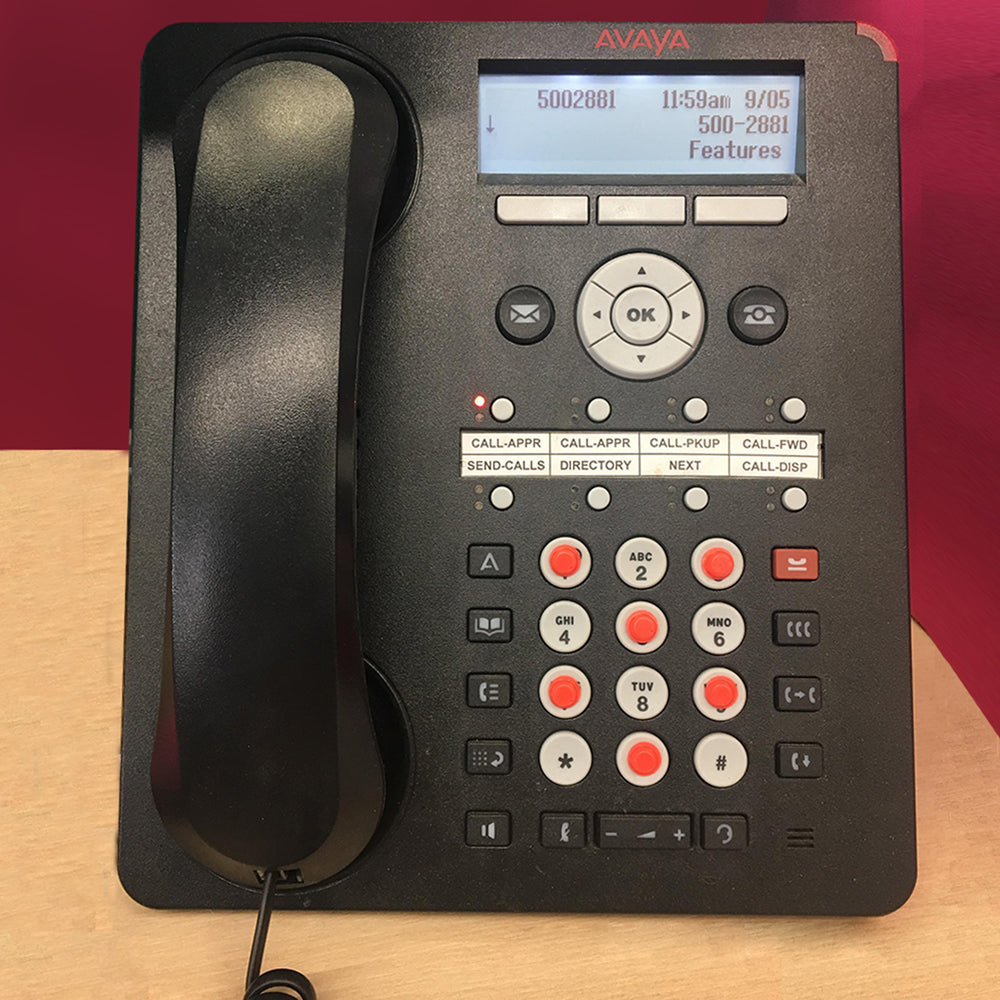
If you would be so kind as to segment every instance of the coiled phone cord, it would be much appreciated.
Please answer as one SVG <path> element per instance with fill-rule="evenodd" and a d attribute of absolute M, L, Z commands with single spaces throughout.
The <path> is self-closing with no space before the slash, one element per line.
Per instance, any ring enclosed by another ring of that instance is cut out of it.
<path fill-rule="evenodd" d="M 270 997 L 292 997 L 298 1000 L 317 1000 L 315 990 L 310 981 L 302 973 L 289 969 L 275 969 L 261 974 L 262 961 L 274 898 L 277 873 L 273 870 L 265 873 L 262 898 L 256 924 L 247 972 L 245 1000 L 258 1000 Z"/>

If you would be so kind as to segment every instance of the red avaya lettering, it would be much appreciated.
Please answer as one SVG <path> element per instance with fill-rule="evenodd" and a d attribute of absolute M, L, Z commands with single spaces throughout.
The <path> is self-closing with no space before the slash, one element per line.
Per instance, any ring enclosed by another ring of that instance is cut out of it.
<path fill-rule="evenodd" d="M 594 48 L 609 47 L 615 50 L 616 46 L 615 43 L 608 29 L 603 29 Z"/>
<path fill-rule="evenodd" d="M 603 47 L 619 50 L 646 48 L 659 57 L 665 49 L 683 48 L 690 49 L 689 43 L 681 29 L 666 28 L 661 38 L 654 27 L 637 29 L 632 27 L 624 37 L 618 28 L 602 30 L 595 44 L 595 50 Z"/>
<path fill-rule="evenodd" d="M 640 29 L 636 36 L 635 40 L 632 45 L 633 50 L 641 47 L 645 47 L 653 51 L 653 46 L 645 29 Z"/>
<path fill-rule="evenodd" d="M 686 49 L 690 49 L 688 42 L 681 29 L 677 29 L 674 34 L 669 46 L 671 50 L 676 47 L 682 47 Z"/>

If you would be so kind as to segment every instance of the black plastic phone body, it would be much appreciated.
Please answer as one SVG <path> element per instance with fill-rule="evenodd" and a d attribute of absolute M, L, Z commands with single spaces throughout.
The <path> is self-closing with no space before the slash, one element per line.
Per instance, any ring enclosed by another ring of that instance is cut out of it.
<path fill-rule="evenodd" d="M 896 64 L 854 25 L 683 25 L 683 46 L 631 47 L 641 26 L 586 24 L 174 25 L 150 42 L 143 68 L 119 869 L 124 887 L 143 904 L 165 907 L 255 907 L 258 894 L 199 865 L 170 836 L 153 801 L 150 778 L 168 611 L 176 349 L 178 207 L 174 148 L 179 116 L 200 86 L 225 63 L 264 51 L 361 53 L 406 97 L 415 121 L 413 203 L 372 254 L 361 340 L 357 434 L 357 579 L 363 652 L 388 708 L 377 718 L 390 795 L 383 821 L 363 855 L 324 885 L 283 892 L 277 904 L 288 908 L 851 914 L 882 914 L 906 901 L 916 876 L 907 586 Z M 477 174 L 477 76 L 483 59 L 508 68 L 525 59 L 553 74 L 615 63 L 616 72 L 710 72 L 713 65 L 797 66 L 804 76 L 804 176 L 749 182 L 497 178 Z M 561 476 L 463 475 L 462 433 L 638 435 L 651 432 L 822 434 L 822 478 L 611 477 L 598 472 Z M 689 362 L 661 379 L 623 379 L 589 358 L 578 335 L 578 299 L 597 266 L 632 251 L 668 256 L 693 276 L 704 302 L 704 336 Z M 788 306 L 788 328 L 769 344 L 735 337 L 727 315 L 736 294 L 751 285 L 777 289 Z M 515 343 L 497 330 L 497 303 L 518 285 L 543 289 L 554 307 L 552 332 L 535 343 Z M 709 195 L 784 196 L 788 217 L 779 225 L 695 225 L 694 198 Z M 584 195 L 590 214 L 583 225 L 503 225 L 497 219 L 500 195 Z M 682 225 L 598 225 L 594 214 L 601 195 L 673 195 L 685 199 Z M 731 734 L 747 749 L 747 773 L 729 788 L 708 785 L 692 763 L 696 745 L 713 731 Z M 656 735 L 670 751 L 667 773 L 649 788 L 628 783 L 615 763 L 620 741 L 639 730 Z M 631 719 L 616 700 L 617 678 L 638 663 L 654 668 L 670 685 L 667 706 L 650 720 Z M 538 760 L 543 742 L 562 730 L 583 736 L 594 758 L 587 777 L 567 787 L 547 779 Z M 729 590 L 707 590 L 688 566 L 698 544 L 716 536 L 734 541 L 746 562 L 740 580 Z M 720 657 L 696 644 L 690 623 L 700 608 L 718 599 L 738 609 L 747 626 L 738 648 Z M 670 559 L 662 581 L 648 591 L 631 588 L 615 572 L 615 552 L 630 538 L 657 539 Z M 575 719 L 554 718 L 538 697 L 542 676 L 563 663 L 584 672 L 592 688 L 589 706 Z M 726 722 L 705 717 L 691 694 L 697 677 L 712 667 L 734 671 L 746 685 L 746 705 Z M 670 631 L 655 653 L 630 653 L 616 637 L 616 615 L 637 599 L 662 608 Z M 578 588 L 554 588 L 538 568 L 543 547 L 564 535 L 584 542 L 593 566 Z M 578 603 L 592 622 L 587 643 L 569 654 L 549 648 L 539 630 L 542 613 L 559 599 Z M 681 828 L 688 841 L 672 849 L 615 848 L 607 836 L 618 816 L 650 816 L 658 837 Z M 780 548 L 817 550 L 817 580 L 776 580 L 772 563 Z M 506 773 L 469 773 L 469 740 L 509 741 Z M 781 678 L 818 679 L 823 699 L 817 711 L 783 711 Z M 472 576 L 469 546 L 511 546 L 511 575 Z M 819 643 L 778 645 L 781 612 L 822 618 Z M 582 817 L 581 846 L 560 846 L 543 837 L 543 816 Z M 509 678 L 510 705 L 477 705 L 474 674 Z M 508 642 L 472 641 L 480 611 L 510 613 Z M 794 747 L 821 747 L 822 774 L 800 777 L 789 770 Z M 725 851 L 707 829 L 745 823 L 746 845 Z M 806 400 L 806 417 L 790 425 L 780 413 L 785 399 Z M 797 484 L 809 495 L 803 510 L 786 510 L 781 495 Z M 494 420 L 489 405 L 501 396 L 515 401 L 512 420 Z M 586 413 L 592 398 L 610 401 L 611 418 L 596 424 Z M 689 421 L 683 406 L 692 397 L 708 401 L 708 418 Z M 709 505 L 694 511 L 683 500 L 692 485 L 707 489 Z M 508 486 L 515 502 L 501 510 L 490 500 L 496 485 Z M 594 485 L 608 489 L 611 505 L 597 510 L 587 500 Z"/>

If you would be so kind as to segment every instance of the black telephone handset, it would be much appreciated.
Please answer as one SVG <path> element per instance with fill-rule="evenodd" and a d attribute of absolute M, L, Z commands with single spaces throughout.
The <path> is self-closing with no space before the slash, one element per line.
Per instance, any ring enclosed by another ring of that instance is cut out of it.
<path fill-rule="evenodd" d="M 383 193 L 397 147 L 397 113 L 383 86 L 362 67 L 330 54 L 285 52 L 232 63 L 208 79 L 179 118 L 174 145 L 178 190 L 178 310 L 168 600 L 161 695 L 152 766 L 153 797 L 169 831 L 194 858 L 231 881 L 255 886 L 269 869 L 306 886 L 326 879 L 353 861 L 370 841 L 383 809 L 384 776 L 369 707 L 359 634 L 355 554 L 355 444 L 358 347 L 366 274 Z"/>

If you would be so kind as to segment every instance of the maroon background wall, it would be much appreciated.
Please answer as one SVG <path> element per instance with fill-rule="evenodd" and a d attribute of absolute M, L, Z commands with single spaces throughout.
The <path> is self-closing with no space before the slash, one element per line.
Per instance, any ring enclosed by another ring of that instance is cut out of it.
<path fill-rule="evenodd" d="M 123 448 L 127 447 L 139 61 L 146 41 L 164 24 L 186 20 L 442 20 L 475 16 L 497 20 L 563 19 L 656 22 L 795 20 L 865 20 L 886 29 L 899 47 L 901 83 L 912 588 L 913 612 L 939 645 L 993 723 L 1000 730 L 999 534 L 993 509 L 1000 501 L 1000 342 L 994 292 L 1000 198 L 998 179 L 1000 103 L 997 43 L 1000 16 L 995 0 L 710 0 L 678 3 L 513 2 L 475 7 L 446 0 L 405 4 L 397 0 L 286 3 L 222 0 L 93 0 L 92 4 L 38 0 L 0 12 L 0 357 L 0 448 Z"/>

